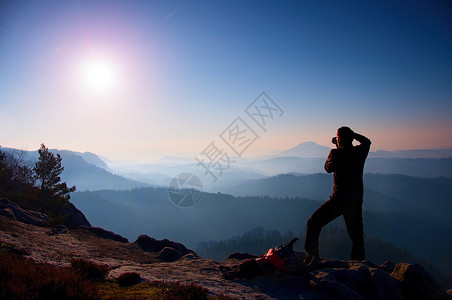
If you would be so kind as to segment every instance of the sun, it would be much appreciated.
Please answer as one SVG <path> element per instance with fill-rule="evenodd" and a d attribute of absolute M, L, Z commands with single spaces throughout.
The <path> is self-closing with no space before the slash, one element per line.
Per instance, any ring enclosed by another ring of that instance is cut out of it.
<path fill-rule="evenodd" d="M 117 69 L 114 62 L 105 57 L 91 57 L 82 64 L 81 69 L 81 78 L 84 88 L 91 92 L 103 94 L 113 92 L 118 82 L 117 73 Z"/>

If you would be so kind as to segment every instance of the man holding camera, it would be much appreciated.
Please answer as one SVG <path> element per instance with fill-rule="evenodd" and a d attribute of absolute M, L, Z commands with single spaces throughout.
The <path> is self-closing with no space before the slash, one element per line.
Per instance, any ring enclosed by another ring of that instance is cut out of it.
<path fill-rule="evenodd" d="M 319 259 L 318 241 L 322 227 L 326 225 L 333 220 L 342 215 L 345 221 L 348 234 L 352 241 L 351 260 L 364 260 L 365 256 L 362 213 L 363 193 L 363 181 L 362 179 L 364 164 L 370 149 L 371 141 L 364 136 L 354 132 L 348 127 L 343 126 L 337 130 L 337 137 L 332 138 L 332 142 L 336 145 L 336 149 L 331 150 L 325 163 L 325 170 L 329 173 L 334 173 L 334 179 L 333 192 L 328 201 L 318 208 L 307 222 L 307 228 L 305 244 L 305 249 L 307 253 L 305 261 L 307 265 L 312 264 L 315 260 Z M 353 146 L 354 139 L 361 144 Z"/>

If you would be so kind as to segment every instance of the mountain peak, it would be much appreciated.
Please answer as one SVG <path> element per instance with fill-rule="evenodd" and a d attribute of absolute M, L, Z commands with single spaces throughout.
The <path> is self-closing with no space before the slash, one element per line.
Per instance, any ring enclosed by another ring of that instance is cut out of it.
<path fill-rule="evenodd" d="M 291 148 L 280 153 L 278 156 L 292 156 L 306 158 L 325 158 L 328 154 L 330 150 L 330 148 L 318 144 L 312 141 L 307 141 L 299 144 Z"/>

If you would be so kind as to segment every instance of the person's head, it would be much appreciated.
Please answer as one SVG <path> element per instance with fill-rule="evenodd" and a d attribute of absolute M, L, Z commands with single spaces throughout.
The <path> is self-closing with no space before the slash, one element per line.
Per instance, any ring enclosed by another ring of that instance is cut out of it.
<path fill-rule="evenodd" d="M 352 146 L 352 143 L 354 139 L 354 133 L 349 127 L 343 126 L 337 129 L 337 143 L 338 147 L 343 147 Z"/>

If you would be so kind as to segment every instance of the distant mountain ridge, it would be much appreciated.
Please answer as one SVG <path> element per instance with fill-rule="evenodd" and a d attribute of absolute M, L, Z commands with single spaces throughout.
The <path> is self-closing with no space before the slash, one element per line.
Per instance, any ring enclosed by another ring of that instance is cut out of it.
<path fill-rule="evenodd" d="M 403 175 L 389 174 L 364 174 L 364 210 L 379 212 L 395 212 L 408 214 L 418 217 L 427 218 L 435 222 L 441 222 L 452 228 L 449 211 L 452 211 L 452 203 L 449 199 L 449 191 L 452 184 L 452 178 L 421 178 Z M 266 196 L 282 198 L 304 198 L 322 201 L 326 201 L 332 192 L 332 174 L 315 174 L 301 175 L 285 174 L 262 179 L 248 180 L 237 185 L 219 187 L 215 191 L 229 194 L 240 197 L 251 196 Z"/>
<path fill-rule="evenodd" d="M 104 161 L 95 154 L 90 152 L 81 153 L 68 150 L 61 150 L 51 149 L 51 153 L 58 153 L 62 158 L 62 166 L 65 168 L 61 175 L 61 180 L 67 182 L 68 186 L 76 185 L 77 191 L 112 189 L 115 190 L 126 190 L 135 188 L 148 186 L 148 184 L 140 182 L 114 174 L 112 172 Z M 24 160 L 29 162 L 31 167 L 38 158 L 39 156 L 37 151 L 24 151 L 25 155 Z M 0 148 L 0 151 L 12 153 L 18 153 L 23 151 L 11 148 Z"/>
<path fill-rule="evenodd" d="M 420 158 L 414 159 L 404 158 L 379 158 L 369 157 L 366 161 L 364 169 L 364 173 L 386 174 L 400 174 L 418 177 L 430 178 L 441 177 L 445 177 L 452 178 L 452 158 Z M 322 158 L 286 157 L 275 157 L 270 159 L 242 162 L 240 166 L 250 168 L 263 173 L 269 176 L 274 176 L 279 174 L 296 173 L 308 174 L 319 173 L 325 173 L 324 164 L 326 160 L 326 156 Z"/>
<path fill-rule="evenodd" d="M 311 142 L 305 142 L 273 156 L 261 158 L 233 158 L 230 168 L 224 169 L 220 175 L 214 168 L 212 173 L 217 176 L 217 181 L 204 170 L 194 158 L 166 157 L 153 163 L 139 164 L 120 164 L 110 161 L 90 152 L 81 153 L 68 150 L 50 150 L 55 153 L 59 153 L 63 158 L 62 164 L 65 168 L 61 178 L 71 185 L 75 185 L 78 191 L 109 189 L 124 190 L 147 186 L 167 186 L 172 178 L 178 174 L 188 172 L 196 175 L 201 179 L 205 190 L 214 191 L 220 186 L 229 186 L 239 184 L 245 180 L 256 179 L 290 173 L 307 174 L 324 173 L 324 164 L 330 148 Z M 400 174 L 425 178 L 452 177 L 452 158 L 390 158 L 394 156 L 445 156 L 449 153 L 447 149 L 441 150 L 411 150 L 394 152 L 384 151 L 371 152 L 366 162 L 364 172 L 378 174 Z M 38 156 L 37 151 L 25 151 L 28 159 L 34 162 Z M 21 151 L 15 149 L 7 148 L 0 148 L 1 151 Z"/>
<path fill-rule="evenodd" d="M 80 156 L 88 163 L 94 165 L 110 172 L 111 172 L 111 170 L 105 162 L 98 156 L 94 153 L 90 152 L 82 152 L 84 153 L 79 152 L 75 152 L 67 150 L 51 150 L 54 151 L 58 151 L 60 154 L 66 152 L 75 154 Z"/>
<path fill-rule="evenodd" d="M 452 148 L 447 148 L 443 149 L 422 149 L 404 150 L 392 151 L 378 150 L 374 152 L 371 152 L 369 156 L 375 158 L 397 158 L 404 159 L 408 158 L 415 159 L 427 159 L 434 158 L 432 159 L 452 158 Z"/>
<path fill-rule="evenodd" d="M 374 158 L 388 158 L 411 159 L 415 159 L 422 158 L 429 159 L 452 158 L 452 148 L 444 148 L 440 149 L 418 149 L 400 150 L 392 151 L 382 150 L 372 151 L 369 153 L 369 157 Z M 331 144 L 331 147 L 320 145 L 312 141 L 306 141 L 308 142 L 303 142 L 289 149 L 283 151 L 272 157 L 290 157 L 313 158 L 326 158 L 330 150 L 336 146 Z"/>
<path fill-rule="evenodd" d="M 279 157 L 284 156 L 292 157 L 315 158 L 323 158 L 327 156 L 331 148 L 323 146 L 311 141 L 303 142 L 287 150 L 280 152 L 277 156 Z"/>

